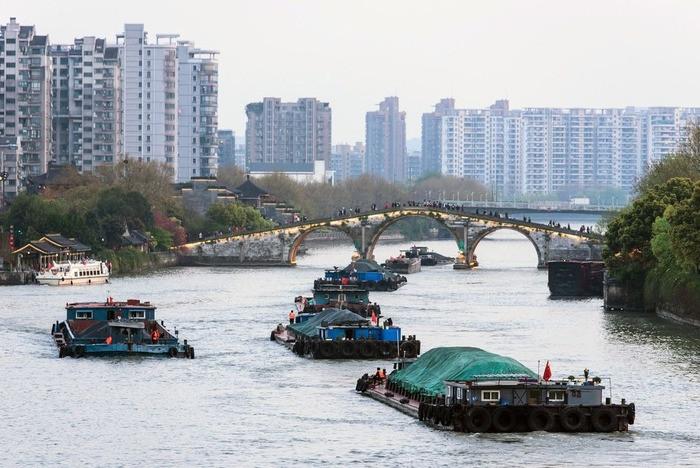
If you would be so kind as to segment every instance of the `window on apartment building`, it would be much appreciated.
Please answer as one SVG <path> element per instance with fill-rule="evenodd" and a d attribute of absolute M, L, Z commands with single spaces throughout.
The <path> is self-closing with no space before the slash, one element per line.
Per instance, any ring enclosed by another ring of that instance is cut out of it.
<path fill-rule="evenodd" d="M 147 62 L 147 67 L 150 67 L 151 66 L 151 62 L 149 59 Z"/>
<path fill-rule="evenodd" d="M 196 144 L 196 137 L 193 137 L 192 139 L 192 143 L 195 144 Z"/>
<path fill-rule="evenodd" d="M 196 164 L 196 158 L 194 158 L 192 160 L 194 165 L 195 162 Z"/>
<path fill-rule="evenodd" d="M 196 170 L 197 169 L 193 168 L 192 173 L 195 174 L 196 174 Z"/>
<path fill-rule="evenodd" d="M 193 86 L 193 91 L 195 91 L 196 93 L 197 89 L 197 86 L 195 86 L 197 85 Z"/>
<path fill-rule="evenodd" d="M 192 151 L 193 154 L 196 154 L 196 148 L 193 148 Z"/>
<path fill-rule="evenodd" d="M 196 96 L 193 96 L 192 101 L 194 103 L 198 102 L 197 101 Z"/>
<path fill-rule="evenodd" d="M 142 125 L 138 125 L 138 130 L 141 131 L 142 129 Z"/>
<path fill-rule="evenodd" d="M 151 78 L 151 73 L 149 70 L 146 75 L 147 78 Z"/>
<path fill-rule="evenodd" d="M 151 152 L 151 147 L 149 146 L 147 146 L 147 152 Z"/>
<path fill-rule="evenodd" d="M 147 56 L 150 56 L 151 54 L 151 50 L 149 50 L 151 49 L 147 50 Z"/>

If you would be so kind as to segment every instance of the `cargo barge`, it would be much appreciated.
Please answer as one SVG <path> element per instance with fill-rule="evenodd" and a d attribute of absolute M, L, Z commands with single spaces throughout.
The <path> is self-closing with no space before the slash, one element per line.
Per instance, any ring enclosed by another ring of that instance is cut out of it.
<path fill-rule="evenodd" d="M 394 291 L 406 284 L 407 280 L 405 276 L 394 273 L 371 260 L 365 260 L 364 259 L 354 261 L 343 269 L 334 268 L 325 271 L 324 278 L 320 278 L 314 281 L 314 290 L 322 285 L 354 285 L 370 291 Z"/>
<path fill-rule="evenodd" d="M 548 285 L 552 298 L 583 297 L 603 297 L 604 276 L 605 268 L 604 262 L 600 261 L 551 261 L 547 263 L 548 275 Z"/>
<path fill-rule="evenodd" d="M 622 400 L 619 404 L 613 404 L 610 397 L 603 399 L 604 388 L 597 377 L 589 379 L 586 370 L 582 379 L 572 377 L 562 380 L 549 380 L 546 370 L 543 379 L 515 360 L 487 352 L 477 348 L 455 347 L 432 349 L 407 367 L 394 371 L 385 379 L 364 375 L 356 382 L 356 391 L 390 406 L 431 426 L 457 432 L 521 432 L 536 431 L 559 432 L 604 432 L 627 431 L 629 426 L 635 422 L 635 405 Z"/>
<path fill-rule="evenodd" d="M 391 257 L 385 261 L 385 262 L 382 266 L 397 274 L 410 274 L 420 272 L 421 268 L 421 259 L 417 252 L 414 252 L 410 250 L 401 250 L 399 257 Z"/>
<path fill-rule="evenodd" d="M 363 317 L 371 317 L 372 311 L 379 316 L 381 308 L 376 303 L 372 304 L 369 298 L 369 291 L 355 284 L 315 284 L 312 297 L 298 296 L 294 299 L 295 307 L 298 313 L 297 316 L 302 320 L 306 317 L 317 313 L 327 308 L 336 308 L 349 310 Z"/>
<path fill-rule="evenodd" d="M 280 324 L 271 332 L 270 339 L 285 346 L 299 356 L 317 359 L 391 359 L 399 357 L 410 359 L 417 357 L 420 353 L 420 341 L 411 336 L 402 335 L 401 328 L 394 325 L 391 318 L 382 321 L 380 326 L 380 316 L 373 314 L 371 320 L 347 310 L 328 308 L 312 316 L 293 318 L 287 326 Z"/>
<path fill-rule="evenodd" d="M 411 255 L 420 257 L 421 262 L 421 266 L 434 266 L 436 265 L 454 263 L 456 258 L 445 256 L 433 251 L 429 251 L 428 247 L 422 246 L 412 246 L 410 250 Z"/>
<path fill-rule="evenodd" d="M 80 357 L 94 355 L 156 355 L 194 359 L 195 355 L 194 348 L 185 341 L 180 344 L 177 330 L 172 333 L 166 329 L 162 321 L 158 322 L 155 317 L 156 308 L 153 304 L 135 299 L 119 302 L 109 298 L 104 302 L 66 303 L 66 320 L 52 325 L 51 332 L 54 341 L 59 350 L 59 357 Z"/>

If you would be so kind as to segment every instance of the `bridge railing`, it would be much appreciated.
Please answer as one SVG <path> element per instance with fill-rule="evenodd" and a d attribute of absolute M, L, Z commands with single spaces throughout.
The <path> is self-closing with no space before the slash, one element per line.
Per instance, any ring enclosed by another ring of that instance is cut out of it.
<path fill-rule="evenodd" d="M 282 231 L 286 229 L 311 225 L 325 224 L 334 221 L 348 220 L 371 215 L 377 215 L 393 213 L 397 211 L 414 210 L 429 212 L 438 212 L 451 215 L 463 216 L 493 222 L 504 222 L 533 229 L 540 229 L 552 232 L 586 238 L 593 240 L 602 240 L 602 234 L 587 232 L 540 223 L 530 222 L 516 218 L 483 214 L 469 211 L 472 207 L 458 205 L 460 209 L 452 210 L 441 207 L 422 206 L 406 206 L 366 211 L 354 212 L 345 216 L 314 219 L 276 226 L 272 228 L 234 233 L 218 236 L 213 236 L 189 242 L 183 245 L 195 244 L 218 240 L 278 231 Z"/>

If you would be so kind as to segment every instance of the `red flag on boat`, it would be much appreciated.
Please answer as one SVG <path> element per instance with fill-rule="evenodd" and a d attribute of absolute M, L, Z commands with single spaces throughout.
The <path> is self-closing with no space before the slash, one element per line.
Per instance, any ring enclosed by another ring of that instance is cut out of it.
<path fill-rule="evenodd" d="M 547 381 L 551 378 L 552 374 L 550 363 L 551 362 L 547 361 L 543 374 L 543 376 L 542 376 L 545 381 Z"/>
<path fill-rule="evenodd" d="M 370 321 L 371 323 L 371 324 L 376 326 L 378 323 L 378 319 L 376 314 L 373 310 L 372 312 Z"/>
<path fill-rule="evenodd" d="M 112 344 L 112 338 L 113 337 L 109 336 L 105 339 L 105 343 L 108 344 Z"/>

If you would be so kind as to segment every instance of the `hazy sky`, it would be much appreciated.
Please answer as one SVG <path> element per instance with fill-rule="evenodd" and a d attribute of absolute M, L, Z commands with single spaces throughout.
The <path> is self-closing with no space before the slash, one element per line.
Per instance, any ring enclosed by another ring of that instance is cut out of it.
<path fill-rule="evenodd" d="M 364 140 L 364 115 L 386 96 L 397 95 L 407 115 L 407 137 L 420 137 L 420 116 L 442 97 L 456 97 L 458 107 L 483 107 L 502 97 L 510 99 L 511 107 L 559 106 L 564 107 L 600 107 L 638 105 L 700 106 L 698 44 L 699 1 L 686 0 L 672 1 L 468 1 L 302 0 L 200 1 L 120 0 L 100 3 L 94 0 L 0 0 L 3 24 L 15 15 L 22 24 L 34 24 L 54 42 L 71 42 L 75 36 L 94 35 L 113 41 L 125 22 L 141 22 L 154 40 L 156 33 L 177 33 L 201 47 L 220 50 L 220 128 L 232 128 L 242 137 L 245 126 L 244 105 L 270 95 L 293 101 L 298 97 L 316 97 L 330 102 L 333 110 L 333 143 Z"/>

